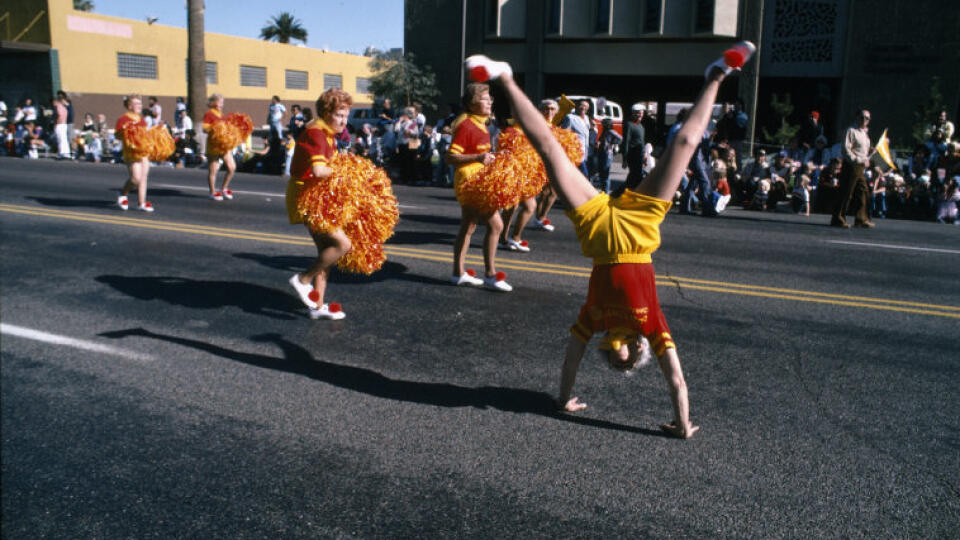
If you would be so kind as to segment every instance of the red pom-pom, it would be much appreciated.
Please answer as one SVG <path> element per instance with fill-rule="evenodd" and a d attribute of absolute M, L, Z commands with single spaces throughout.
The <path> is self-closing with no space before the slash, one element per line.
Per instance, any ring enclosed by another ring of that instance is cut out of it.
<path fill-rule="evenodd" d="M 475 277 L 476 273 L 474 269 L 470 268 L 466 270 L 466 274 L 470 276 L 471 277 Z"/>
<path fill-rule="evenodd" d="M 333 302 L 328 305 L 328 308 L 329 312 L 333 313 L 337 313 L 342 311 L 342 308 L 340 304 L 336 302 Z"/>
<path fill-rule="evenodd" d="M 482 66 L 477 66 L 471 69 L 469 73 L 470 79 L 476 82 L 486 82 L 490 77 L 488 72 L 486 68 Z"/>
<path fill-rule="evenodd" d="M 506 276 L 506 275 L 503 271 L 498 271 L 495 275 L 496 281 L 501 281 L 505 280 Z"/>
<path fill-rule="evenodd" d="M 520 243 L 520 245 L 524 247 L 528 247 L 529 244 L 528 243 L 526 240 L 522 240 Z"/>
<path fill-rule="evenodd" d="M 316 302 L 320 301 L 320 296 L 318 292 L 316 290 L 312 290 L 308 295 L 308 297 L 311 301 Z"/>
<path fill-rule="evenodd" d="M 545 225 L 549 225 L 551 224 L 551 220 L 548 218 L 545 219 L 541 222 Z"/>

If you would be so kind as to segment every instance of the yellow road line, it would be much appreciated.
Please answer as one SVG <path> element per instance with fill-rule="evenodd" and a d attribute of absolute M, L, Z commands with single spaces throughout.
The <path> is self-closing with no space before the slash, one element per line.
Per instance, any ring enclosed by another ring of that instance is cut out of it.
<path fill-rule="evenodd" d="M 960 307 L 889 299 L 875 298 L 745 284 L 729 283 L 668 275 L 663 276 L 657 275 L 657 285 L 667 287 L 681 286 L 687 289 L 750 296 L 912 313 L 960 319 Z M 260 232 L 120 216 L 112 216 L 72 211 L 4 204 L 0 203 L 0 211 L 19 214 L 134 227 L 140 228 L 294 245 L 313 245 L 312 240 L 299 236 Z M 592 268 L 508 259 L 499 259 L 498 267 L 529 272 L 580 277 L 589 277 Z M 448 263 L 452 262 L 451 252 L 388 245 L 384 248 L 388 255 Z M 468 255 L 466 261 L 472 264 L 482 264 L 482 256 Z"/>

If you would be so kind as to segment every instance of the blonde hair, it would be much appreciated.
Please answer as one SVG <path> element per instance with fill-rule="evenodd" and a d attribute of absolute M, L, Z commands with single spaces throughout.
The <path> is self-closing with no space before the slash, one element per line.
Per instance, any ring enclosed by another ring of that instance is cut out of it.
<path fill-rule="evenodd" d="M 129 103 L 134 99 L 139 99 L 142 103 L 142 96 L 139 94 L 127 94 L 123 99 L 123 105 L 125 108 L 129 108 Z"/>
<path fill-rule="evenodd" d="M 221 99 L 223 99 L 223 95 L 219 93 L 214 93 L 209 96 L 208 101 L 208 106 L 213 105 L 213 104 Z"/>

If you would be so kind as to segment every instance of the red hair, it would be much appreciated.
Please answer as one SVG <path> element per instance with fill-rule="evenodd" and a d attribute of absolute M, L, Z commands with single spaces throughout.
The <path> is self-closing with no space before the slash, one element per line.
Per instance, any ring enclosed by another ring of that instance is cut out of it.
<path fill-rule="evenodd" d="M 330 88 L 323 93 L 318 99 L 315 104 L 318 116 L 322 118 L 328 114 L 332 114 L 335 110 L 345 107 L 349 108 L 354 103 L 350 94 L 338 88 Z"/>

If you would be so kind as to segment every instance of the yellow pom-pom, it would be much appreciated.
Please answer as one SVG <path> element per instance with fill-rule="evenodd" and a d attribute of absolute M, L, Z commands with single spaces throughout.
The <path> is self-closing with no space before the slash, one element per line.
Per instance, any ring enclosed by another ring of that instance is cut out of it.
<path fill-rule="evenodd" d="M 351 241 L 352 249 L 337 262 L 338 267 L 346 271 L 369 274 L 379 269 L 387 258 L 382 245 L 392 235 L 399 218 L 397 200 L 393 194 L 390 181 L 384 170 L 376 167 L 368 160 L 348 154 L 336 153 L 328 165 L 333 171 L 332 176 L 319 180 L 308 180 L 297 201 L 297 210 L 304 216 L 309 228 L 316 233 L 329 233 L 338 229 L 342 230 Z"/>

